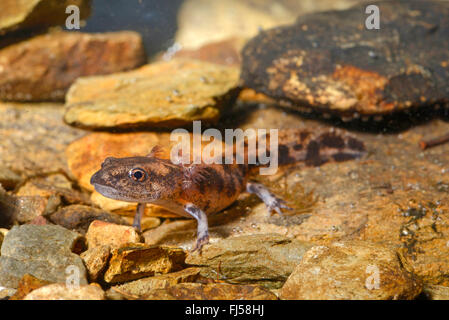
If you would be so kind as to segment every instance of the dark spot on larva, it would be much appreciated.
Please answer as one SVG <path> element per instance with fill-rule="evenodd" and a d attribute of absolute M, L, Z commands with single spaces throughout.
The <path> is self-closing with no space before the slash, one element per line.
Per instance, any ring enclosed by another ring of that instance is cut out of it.
<path fill-rule="evenodd" d="M 236 186 L 233 177 L 233 175 L 231 175 L 230 175 L 228 180 L 227 178 L 227 187 L 228 187 L 226 191 L 227 196 L 230 197 L 234 196 L 236 192 Z"/>
<path fill-rule="evenodd" d="M 309 137 L 310 133 L 311 132 L 304 131 L 300 133 L 300 140 L 303 141 L 308 137 Z"/>
<path fill-rule="evenodd" d="M 305 160 L 306 165 L 313 166 L 318 166 L 328 161 L 320 156 L 320 145 L 317 141 L 313 140 L 307 145 L 306 159 Z"/>
<path fill-rule="evenodd" d="M 210 207 L 210 200 L 207 200 L 207 201 L 203 209 L 203 211 L 207 211 Z"/>
<path fill-rule="evenodd" d="M 303 145 L 301 144 L 295 144 L 293 147 L 294 150 L 297 151 L 298 151 L 303 149 Z"/>
<path fill-rule="evenodd" d="M 278 164 L 287 164 L 292 163 L 296 160 L 294 158 L 290 156 L 289 149 L 286 145 L 279 145 L 278 148 Z"/>
<path fill-rule="evenodd" d="M 225 182 L 223 178 L 220 174 L 215 168 L 209 167 L 205 167 L 203 170 L 205 171 L 205 175 L 204 173 L 206 179 L 203 179 L 202 183 L 205 183 L 209 185 L 215 185 L 218 191 L 218 192 L 222 192 L 224 187 Z"/>
<path fill-rule="evenodd" d="M 237 170 L 237 168 L 233 171 L 233 175 L 237 180 L 239 186 L 241 186 L 243 182 L 244 171 L 239 166 Z M 229 175 L 231 175 L 230 173 Z"/>
<path fill-rule="evenodd" d="M 365 151 L 365 147 L 362 141 L 358 140 L 354 138 L 350 137 L 347 142 L 347 145 L 350 149 L 360 151 Z"/>
<path fill-rule="evenodd" d="M 327 147 L 341 149 L 345 147 L 345 143 L 343 139 L 339 136 L 331 133 L 326 133 L 320 136 L 320 143 L 323 147 Z"/>
<path fill-rule="evenodd" d="M 335 161 L 340 162 L 355 159 L 357 156 L 353 154 L 347 153 L 337 153 L 332 156 Z"/>

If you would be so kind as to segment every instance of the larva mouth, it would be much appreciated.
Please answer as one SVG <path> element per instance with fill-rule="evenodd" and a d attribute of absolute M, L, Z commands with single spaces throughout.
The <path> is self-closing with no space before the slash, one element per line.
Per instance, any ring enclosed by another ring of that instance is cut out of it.
<path fill-rule="evenodd" d="M 140 202 L 140 200 L 128 195 L 126 195 L 114 188 L 109 186 L 104 185 L 97 183 L 92 183 L 92 179 L 91 178 L 91 182 L 97 192 L 98 192 L 104 196 L 111 199 L 129 202 Z"/>

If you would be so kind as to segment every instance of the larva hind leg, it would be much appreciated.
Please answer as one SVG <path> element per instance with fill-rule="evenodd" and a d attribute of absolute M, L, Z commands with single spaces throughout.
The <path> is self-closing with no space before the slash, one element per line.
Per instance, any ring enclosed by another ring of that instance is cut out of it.
<path fill-rule="evenodd" d="M 198 207 L 193 204 L 185 204 L 184 210 L 197 220 L 198 225 L 197 230 L 197 240 L 196 245 L 192 251 L 199 250 L 200 254 L 203 246 L 209 242 L 208 222 L 206 213 Z"/>
<path fill-rule="evenodd" d="M 293 209 L 286 205 L 284 200 L 281 199 L 272 193 L 263 185 L 259 183 L 249 181 L 246 186 L 247 192 L 257 195 L 266 205 L 270 213 L 274 210 L 279 214 L 282 215 L 282 209 L 292 210 Z"/>

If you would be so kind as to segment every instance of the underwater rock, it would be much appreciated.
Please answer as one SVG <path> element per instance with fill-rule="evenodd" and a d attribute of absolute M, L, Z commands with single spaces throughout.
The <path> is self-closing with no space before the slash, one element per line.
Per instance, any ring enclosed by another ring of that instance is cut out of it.
<path fill-rule="evenodd" d="M 25 1 L 9 0 L 4 0 L 0 2 L 0 35 L 3 35 L 9 32 L 20 30 L 25 30 L 29 31 L 39 29 L 43 29 L 51 26 L 64 24 L 68 16 L 65 9 L 70 5 L 76 5 L 79 9 L 80 15 L 80 19 L 85 19 L 90 15 L 90 11 L 91 0 L 29 0 Z"/>
<path fill-rule="evenodd" d="M 229 238 L 204 246 L 201 255 L 197 252 L 189 253 L 185 262 L 190 265 L 203 267 L 200 274 L 209 278 L 218 278 L 230 283 L 256 283 L 271 288 L 280 288 L 285 281 L 301 260 L 303 255 L 312 245 L 301 241 L 274 234 L 263 234 Z"/>
<path fill-rule="evenodd" d="M 39 196 L 25 196 L 21 197 L 14 197 L 13 203 L 9 203 L 13 206 L 15 221 L 19 223 L 28 223 L 32 221 L 38 217 L 42 216 L 48 212 L 54 206 L 48 201 L 49 200 Z"/>
<path fill-rule="evenodd" d="M 99 220 L 111 223 L 119 224 L 124 225 L 128 225 L 127 221 L 121 217 L 115 214 L 96 208 L 88 206 L 82 205 L 71 205 L 60 209 L 48 217 L 50 221 L 54 223 L 62 226 L 70 230 L 74 230 L 84 235 L 87 232 L 90 225 L 94 220 Z"/>
<path fill-rule="evenodd" d="M 44 280 L 39 279 L 29 274 L 25 274 L 19 282 L 17 289 L 17 290 L 13 296 L 11 296 L 9 300 L 20 300 L 24 299 L 24 297 L 32 291 L 44 286 L 51 284 L 51 282 Z"/>
<path fill-rule="evenodd" d="M 0 163 L 9 170 L 13 171 L 23 179 L 29 177 L 42 176 L 47 173 L 62 172 L 68 173 L 67 162 L 64 152 L 68 144 L 85 133 L 81 130 L 66 125 L 62 120 L 63 109 L 61 104 L 52 104 L 48 103 L 34 104 L 0 103 L 0 144 Z"/>
<path fill-rule="evenodd" d="M 110 245 L 112 247 L 119 247 L 125 244 L 130 243 L 140 243 L 140 236 L 133 226 L 129 226 L 119 225 L 112 223 L 102 221 L 98 220 L 94 220 L 90 225 L 88 230 L 86 234 L 87 243 L 89 249 L 94 248 L 100 246 Z"/>
<path fill-rule="evenodd" d="M 337 242 L 327 246 L 314 246 L 304 254 L 303 258 L 283 286 L 280 293 L 281 299 L 296 300 L 308 299 L 317 300 L 363 300 L 412 299 L 421 293 L 422 284 L 418 277 L 412 274 L 408 265 L 405 261 L 396 251 L 389 248 L 364 241 L 347 241 L 345 242 Z"/>
<path fill-rule="evenodd" d="M 63 119 L 69 124 L 86 128 L 123 128 L 142 127 L 175 128 L 185 125 L 189 125 L 194 120 L 201 120 L 207 123 L 216 123 L 222 111 L 226 110 L 236 97 L 238 93 L 239 68 L 219 65 L 190 59 L 173 59 L 166 62 L 157 62 L 142 67 L 133 71 L 106 76 L 80 78 L 72 86 L 67 94 L 66 101 L 67 110 Z"/>
<path fill-rule="evenodd" d="M 102 246 L 98 246 L 91 248 L 83 252 L 80 256 L 83 260 L 87 269 L 89 281 L 91 282 L 95 282 L 99 281 L 105 270 L 110 257 L 111 247 L 108 245 L 104 245 Z"/>
<path fill-rule="evenodd" d="M 56 283 L 42 287 L 38 289 L 34 290 L 25 297 L 24 300 L 104 300 L 105 298 L 104 292 L 99 286 L 95 285 L 81 285 L 77 288 L 67 288 L 66 284 Z"/>
<path fill-rule="evenodd" d="M 128 295 L 141 297 L 151 293 L 152 290 L 158 289 L 162 289 L 173 286 L 180 283 L 192 283 L 197 281 L 200 277 L 200 272 L 201 268 L 191 267 L 193 268 L 187 268 L 180 271 L 167 273 L 168 274 L 157 275 L 152 277 L 148 277 L 129 282 L 119 285 L 112 287 L 113 289 L 117 289 L 118 292 L 124 293 Z"/>
<path fill-rule="evenodd" d="M 54 32 L 38 36 L 10 45 L 0 50 L 0 99 L 6 101 L 63 101 L 66 93 L 70 86 L 80 76 L 100 75 L 129 70 L 142 65 L 146 60 L 140 35 L 131 31 L 116 32 L 92 34 L 75 32 Z"/>
<path fill-rule="evenodd" d="M 50 225 L 39 226 L 35 225 L 24 225 L 20 226 L 14 226 L 7 234 L 4 240 L 1 248 L 0 265 L 0 286 L 13 288 L 17 288 L 20 279 L 26 274 L 30 274 L 40 279 L 52 282 L 61 282 L 65 284 L 67 276 L 66 267 L 73 266 L 79 270 L 80 284 L 87 284 L 86 274 L 86 270 L 81 258 L 73 252 L 79 250 L 82 245 L 82 240 L 81 235 L 58 226 Z"/>
<path fill-rule="evenodd" d="M 39 196 L 22 196 L 16 197 L 5 192 L 0 185 L 0 227 L 9 227 L 15 223 L 26 223 L 31 221 L 37 217 L 46 213 L 48 209 L 52 206 L 47 199 Z"/>
<path fill-rule="evenodd" d="M 195 283 L 181 283 L 162 289 L 155 289 L 145 296 L 144 299 L 149 300 L 277 300 L 276 295 L 261 286 L 253 285 L 239 285 L 223 283 L 211 283 L 207 284 Z"/>
<path fill-rule="evenodd" d="M 105 281 L 109 283 L 114 283 L 130 281 L 145 277 L 152 276 L 158 273 L 165 274 L 171 272 L 178 271 L 184 268 L 185 252 L 180 248 L 168 246 L 150 246 L 142 244 L 133 244 L 117 248 L 112 250 L 112 254 L 109 265 L 104 277 Z"/>
<path fill-rule="evenodd" d="M 364 23 L 368 16 L 365 12 L 366 3 L 346 10 L 310 14 L 299 17 L 295 24 L 264 31 L 247 43 L 242 53 L 243 59 L 241 77 L 245 85 L 276 100 L 280 105 L 307 112 L 314 110 L 320 113 L 334 114 L 344 118 L 389 114 L 396 111 L 448 102 L 449 98 L 449 49 L 449 5 L 444 2 L 387 1 L 376 3 L 380 11 L 380 30 L 367 30 Z"/>

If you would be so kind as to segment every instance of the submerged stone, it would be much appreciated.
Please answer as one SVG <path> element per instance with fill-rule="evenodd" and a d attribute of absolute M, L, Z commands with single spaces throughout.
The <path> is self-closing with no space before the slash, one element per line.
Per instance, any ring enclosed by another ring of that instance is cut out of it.
<path fill-rule="evenodd" d="M 294 25 L 280 27 L 262 32 L 248 43 L 243 50 L 242 77 L 245 86 L 249 87 L 274 99 L 281 105 L 306 112 L 315 111 L 335 114 L 342 117 L 351 117 L 388 114 L 401 110 L 449 102 L 449 22 L 449 5 L 441 1 L 386 1 L 374 3 L 380 9 L 380 29 L 369 30 L 364 26 L 368 16 L 365 12 L 366 4 L 358 5 L 346 10 L 317 13 L 301 16 Z"/>

